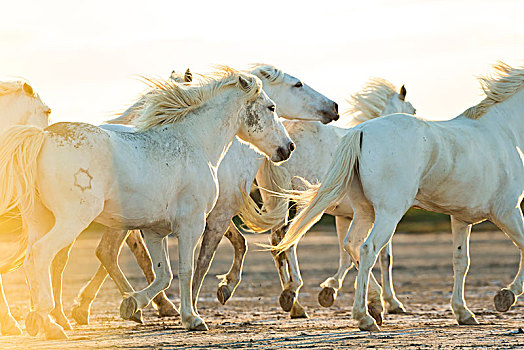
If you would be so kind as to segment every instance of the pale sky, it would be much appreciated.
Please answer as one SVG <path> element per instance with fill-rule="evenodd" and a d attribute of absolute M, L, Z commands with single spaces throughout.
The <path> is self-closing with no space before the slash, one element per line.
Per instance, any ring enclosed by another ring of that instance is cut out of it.
<path fill-rule="evenodd" d="M 0 23 L 0 75 L 1 79 L 26 78 L 52 110 L 51 121 L 82 121 L 97 124 L 128 107 L 146 88 L 138 79 L 139 75 L 167 77 L 173 69 L 184 70 L 189 67 L 196 72 L 207 72 L 215 64 L 226 64 L 236 68 L 244 68 L 250 63 L 262 62 L 272 64 L 297 77 L 340 104 L 342 110 L 347 108 L 346 98 L 361 87 L 370 77 L 382 77 L 397 85 L 406 84 L 409 99 L 417 109 L 417 114 L 428 119 L 450 119 L 481 99 L 481 93 L 475 76 L 487 73 L 490 65 L 499 60 L 515 65 L 524 65 L 524 1 L 437 0 L 353 1 L 212 1 L 60 1 L 56 0 L 3 2 Z"/>

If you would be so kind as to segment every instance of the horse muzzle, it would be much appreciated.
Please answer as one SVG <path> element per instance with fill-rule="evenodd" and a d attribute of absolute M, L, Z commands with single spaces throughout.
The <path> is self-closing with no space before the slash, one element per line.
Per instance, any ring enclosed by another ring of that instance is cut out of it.
<path fill-rule="evenodd" d="M 289 142 L 286 147 L 281 147 L 283 146 L 278 147 L 276 152 L 272 159 L 273 162 L 281 162 L 287 160 L 291 155 L 291 154 L 295 148 L 295 144 L 293 142 Z"/>

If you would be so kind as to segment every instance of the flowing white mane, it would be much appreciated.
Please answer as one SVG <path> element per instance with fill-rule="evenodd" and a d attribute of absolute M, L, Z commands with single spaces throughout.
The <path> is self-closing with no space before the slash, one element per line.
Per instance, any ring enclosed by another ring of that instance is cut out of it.
<path fill-rule="evenodd" d="M 3 95 L 19 91 L 23 88 L 24 82 L 20 81 L 0 81 L 0 95 Z"/>
<path fill-rule="evenodd" d="M 270 84 L 277 84 L 282 82 L 286 74 L 279 69 L 271 65 L 265 64 L 253 64 L 249 73 L 267 79 Z"/>
<path fill-rule="evenodd" d="M 397 90 L 395 86 L 387 80 L 379 78 L 371 78 L 366 84 L 362 90 L 352 95 L 348 101 L 352 107 L 343 114 L 352 115 L 352 119 L 349 123 L 350 126 L 354 126 L 368 120 L 380 117 L 387 104 L 388 101 Z"/>
<path fill-rule="evenodd" d="M 153 127 L 161 125 L 174 124 L 181 120 L 189 113 L 195 110 L 212 98 L 218 93 L 228 87 L 237 87 L 246 93 L 248 99 L 252 99 L 262 91 L 262 84 L 260 80 L 254 76 L 249 74 L 243 73 L 226 66 L 222 66 L 217 72 L 207 75 L 202 75 L 198 82 L 190 84 L 179 84 L 171 80 L 166 81 L 150 79 L 145 79 L 149 84 L 158 90 L 153 94 L 144 95 L 145 101 L 142 114 L 136 120 L 136 125 L 139 130 L 147 130 Z M 239 82 L 239 77 L 242 77 L 248 86 L 242 86 Z"/>
<path fill-rule="evenodd" d="M 484 115 L 490 107 L 497 103 L 505 101 L 513 95 L 524 86 L 524 68 L 514 68 L 502 62 L 499 62 L 493 66 L 494 71 L 491 76 L 481 77 L 479 79 L 482 88 L 486 96 L 480 103 L 466 110 L 463 115 L 471 119 L 478 119 Z"/>

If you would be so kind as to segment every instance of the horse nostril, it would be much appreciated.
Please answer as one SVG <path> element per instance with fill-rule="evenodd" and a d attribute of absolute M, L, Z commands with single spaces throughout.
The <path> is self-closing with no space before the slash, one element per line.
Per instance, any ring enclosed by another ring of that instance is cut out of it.
<path fill-rule="evenodd" d="M 292 142 L 289 143 L 289 147 L 288 147 L 290 152 L 293 152 L 295 149 L 295 144 Z"/>
<path fill-rule="evenodd" d="M 338 105 L 335 101 L 334 104 L 334 110 L 338 115 Z"/>

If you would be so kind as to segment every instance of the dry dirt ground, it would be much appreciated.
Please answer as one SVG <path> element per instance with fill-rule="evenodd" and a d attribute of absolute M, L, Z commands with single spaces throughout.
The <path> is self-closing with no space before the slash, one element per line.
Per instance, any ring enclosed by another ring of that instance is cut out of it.
<path fill-rule="evenodd" d="M 452 266 L 451 237 L 449 233 L 415 235 L 397 234 L 394 238 L 394 278 L 397 294 L 408 310 L 406 315 L 387 315 L 381 333 L 360 332 L 351 317 L 355 271 L 350 272 L 334 306 L 327 309 L 318 305 L 317 298 L 321 282 L 336 271 L 338 251 L 335 234 L 329 229 L 309 234 L 300 244 L 299 253 L 304 283 L 299 297 L 311 317 L 306 320 L 291 320 L 278 306 L 280 288 L 276 271 L 269 253 L 258 249 L 256 243 L 267 243 L 267 236 L 248 236 L 249 248 L 242 281 L 233 298 L 223 307 L 215 298 L 217 282 L 213 275 L 227 272 L 231 259 L 231 249 L 226 241 L 221 245 L 202 291 L 198 310 L 211 329 L 206 333 L 186 332 L 181 326 L 178 318 L 158 319 L 150 306 L 144 313 L 146 324 L 140 325 L 120 320 L 118 311 L 121 299 L 111 279 L 106 281 L 92 309 L 91 324 L 87 326 L 74 326 L 67 341 L 45 341 L 41 337 L 33 338 L 26 334 L 18 337 L 0 337 L 0 348 L 40 349 L 137 348 L 264 348 L 307 348 L 328 349 L 341 348 L 426 349 L 451 349 L 460 348 L 481 349 L 524 348 L 524 336 L 518 329 L 524 326 L 524 301 L 520 300 L 509 312 L 502 314 L 495 311 L 492 300 L 495 292 L 511 281 L 518 268 L 519 254 L 515 246 L 501 232 L 473 232 L 471 242 L 471 264 L 466 290 L 468 305 L 477 316 L 481 326 L 458 326 L 453 319 L 449 304 L 452 286 Z M 64 279 L 64 305 L 68 317 L 76 293 L 98 266 L 93 253 L 99 236 L 88 234 L 80 238 L 75 245 Z M 28 309 L 28 293 L 22 272 L 18 271 L 4 276 L 6 291 L 14 316 L 22 324 Z M 142 275 L 128 250 L 124 247 L 120 263 L 135 287 L 145 286 Z M 178 281 L 176 277 L 167 295 L 178 303 Z M 177 271 L 176 239 L 171 239 L 173 270 Z"/>

